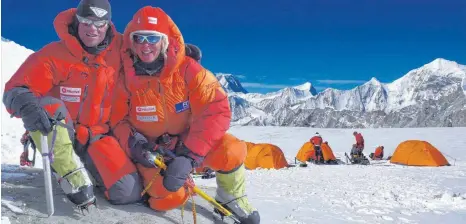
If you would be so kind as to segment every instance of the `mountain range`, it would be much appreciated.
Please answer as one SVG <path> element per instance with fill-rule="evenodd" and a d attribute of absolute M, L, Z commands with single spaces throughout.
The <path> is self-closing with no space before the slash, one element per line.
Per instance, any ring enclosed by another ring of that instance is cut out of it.
<path fill-rule="evenodd" d="M 341 90 L 329 88 L 317 93 L 312 84 L 307 82 L 299 86 L 285 88 L 278 91 L 265 94 L 249 93 L 242 87 L 240 81 L 232 74 L 216 74 L 218 78 L 229 95 L 229 101 L 233 112 L 232 125 L 287 126 L 297 126 L 327 128 L 367 128 L 390 127 L 441 127 L 466 126 L 466 66 L 442 58 L 438 58 L 431 62 L 409 72 L 391 83 L 382 83 L 374 77 L 367 82 L 350 90 Z"/>

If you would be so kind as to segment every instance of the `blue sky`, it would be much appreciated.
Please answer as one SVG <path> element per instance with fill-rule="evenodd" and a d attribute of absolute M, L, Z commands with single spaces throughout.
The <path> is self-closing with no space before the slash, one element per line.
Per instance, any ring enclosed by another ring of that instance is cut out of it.
<path fill-rule="evenodd" d="M 444 58 L 466 64 L 466 0 L 374 0 L 246 0 L 224 1 L 206 0 L 152 1 L 121 1 L 112 0 L 113 20 L 118 30 L 122 32 L 127 23 L 138 9 L 146 5 L 159 6 L 171 16 L 183 33 L 185 41 L 196 44 L 202 49 L 204 57 L 202 63 L 206 68 L 214 72 L 231 73 L 240 77 L 244 86 L 251 92 L 270 92 L 286 86 L 293 86 L 309 81 L 319 90 L 329 87 L 344 89 L 352 88 L 374 77 L 383 82 L 390 82 L 411 70 L 438 58 Z M 28 7 L 24 1 L 10 0 L 2 0 L 1 35 L 36 51 L 49 42 L 58 39 L 52 24 L 57 13 L 68 8 L 77 6 L 78 1 L 49 0 L 45 1 L 27 1 Z"/>

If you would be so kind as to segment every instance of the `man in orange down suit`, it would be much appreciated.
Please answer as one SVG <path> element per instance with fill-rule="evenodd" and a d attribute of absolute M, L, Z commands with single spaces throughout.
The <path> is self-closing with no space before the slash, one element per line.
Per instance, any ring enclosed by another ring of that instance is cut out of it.
<path fill-rule="evenodd" d="M 374 154 L 373 155 L 372 159 L 375 160 L 379 160 L 383 159 L 384 153 L 384 146 L 378 146 L 376 149 Z"/>
<path fill-rule="evenodd" d="M 150 185 L 148 192 L 150 197 L 148 202 L 151 208 L 158 211 L 170 210 L 180 206 L 188 199 L 191 190 L 184 186 L 192 170 L 197 167 L 209 167 L 215 171 L 218 186 L 215 199 L 231 211 L 242 223 L 261 223 L 258 211 L 251 206 L 245 194 L 245 168 L 243 163 L 247 154 L 246 143 L 227 133 L 231 118 L 231 112 L 227 96 L 215 76 L 191 58 L 185 56 L 184 41 L 181 32 L 169 16 L 159 8 L 147 6 L 138 10 L 125 28 L 122 55 L 124 66 L 121 81 L 116 91 L 111 123 L 113 132 L 130 157 L 135 161 L 146 187 Z M 164 155 L 167 169 L 163 172 L 145 159 L 144 152 L 155 151 Z"/>
<path fill-rule="evenodd" d="M 356 142 L 357 143 L 353 144 L 353 147 L 351 151 L 351 155 L 354 156 L 358 156 L 358 157 L 362 155 L 362 151 L 364 150 L 364 139 L 361 133 L 355 132 L 354 130 L 353 135 L 355 138 Z"/>
<path fill-rule="evenodd" d="M 93 186 L 95 184 L 103 190 L 107 199 L 113 204 L 128 204 L 140 200 L 142 185 L 135 166 L 120 146 L 117 140 L 109 135 L 109 119 L 111 107 L 111 96 L 121 65 L 120 50 L 123 36 L 117 32 L 111 20 L 111 8 L 108 0 L 81 0 L 78 7 L 59 12 L 54 21 L 54 26 L 60 40 L 51 43 L 29 56 L 6 84 L 3 102 L 8 112 L 17 117 L 22 118 L 25 127 L 40 151 L 41 134 L 47 135 L 53 147 L 51 165 L 55 176 L 68 199 L 83 210 L 96 201 Z M 92 184 L 89 173 L 94 177 L 96 183 Z"/>
<path fill-rule="evenodd" d="M 310 139 L 310 142 L 313 144 L 315 152 L 316 161 L 317 163 L 321 162 L 321 159 L 323 159 L 323 153 L 322 155 L 321 145 L 323 141 L 322 137 L 321 136 L 317 131 L 314 136 Z"/>

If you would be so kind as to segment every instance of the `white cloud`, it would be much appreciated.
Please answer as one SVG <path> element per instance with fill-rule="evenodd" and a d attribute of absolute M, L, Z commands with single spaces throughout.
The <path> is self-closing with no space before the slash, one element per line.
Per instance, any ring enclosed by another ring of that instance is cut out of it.
<path fill-rule="evenodd" d="M 244 75 L 237 75 L 229 73 L 217 72 L 215 74 L 216 76 L 225 75 L 227 76 L 232 75 L 236 78 L 241 79 L 246 79 L 248 78 Z"/>
<path fill-rule="evenodd" d="M 253 83 L 245 82 L 240 84 L 243 85 L 241 86 L 248 88 L 246 87 L 257 88 L 275 89 L 280 89 L 285 88 L 290 86 L 286 85 L 272 84 L 256 83 Z"/>
<path fill-rule="evenodd" d="M 244 75 L 233 75 L 236 77 L 240 79 L 246 79 L 246 76 Z"/>
<path fill-rule="evenodd" d="M 368 81 L 360 80 L 317 80 L 318 83 L 327 84 L 362 84 Z"/>

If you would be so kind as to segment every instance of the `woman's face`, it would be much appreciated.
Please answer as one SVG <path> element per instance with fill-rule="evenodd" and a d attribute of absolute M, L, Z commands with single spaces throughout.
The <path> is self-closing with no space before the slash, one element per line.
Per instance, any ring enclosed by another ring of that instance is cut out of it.
<path fill-rule="evenodd" d="M 135 52 L 141 60 L 145 63 L 150 63 L 156 60 L 159 56 L 161 52 L 162 46 L 162 37 L 158 35 L 152 34 L 133 34 L 133 43 L 135 51 Z"/>

